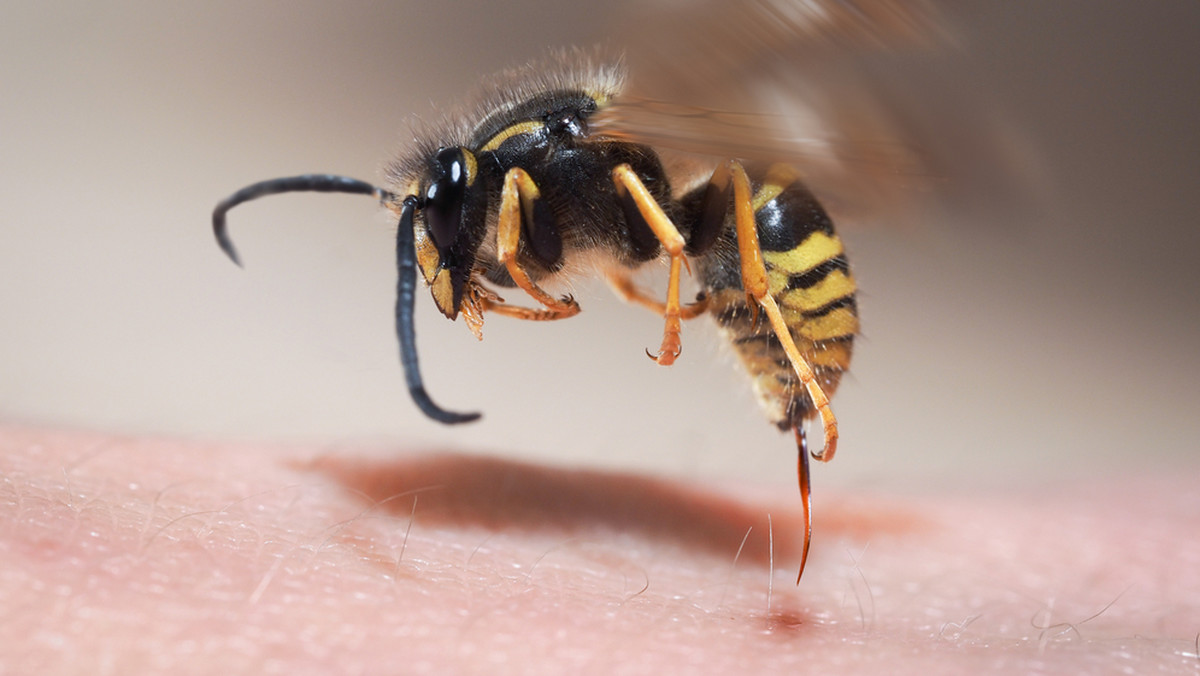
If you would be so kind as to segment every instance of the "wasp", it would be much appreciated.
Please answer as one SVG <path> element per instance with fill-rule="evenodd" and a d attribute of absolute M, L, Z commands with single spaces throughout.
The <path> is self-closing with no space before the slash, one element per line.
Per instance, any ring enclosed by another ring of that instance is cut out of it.
<path fill-rule="evenodd" d="M 710 130 L 732 116 L 640 101 L 628 93 L 624 65 L 573 52 L 497 77 L 476 108 L 457 119 L 421 132 L 410 152 L 387 168 L 385 186 L 336 175 L 313 174 L 270 180 L 246 187 L 217 204 L 212 221 L 217 243 L 234 262 L 240 262 L 225 226 L 229 209 L 266 195 L 300 191 L 340 192 L 373 196 L 398 220 L 395 323 L 408 390 L 419 409 L 439 423 L 456 424 L 477 420 L 479 413 L 450 411 L 436 404 L 424 388 L 417 357 L 413 310 L 420 276 L 440 311 L 452 321 L 460 316 L 477 337 L 487 313 L 534 321 L 564 320 L 581 312 L 575 298 L 548 291 L 574 275 L 599 273 L 619 296 L 662 317 L 664 328 L 658 352 L 646 354 L 659 365 L 671 365 L 681 354 L 683 320 L 710 315 L 737 354 L 770 421 L 796 439 L 798 480 L 805 525 L 800 574 L 807 560 L 812 533 L 809 457 L 828 462 L 838 449 L 838 422 L 829 401 L 850 363 L 859 324 L 856 283 L 834 223 L 801 172 L 813 167 L 760 153 L 739 152 L 737 143 L 671 143 L 672 130 L 686 117 Z M 877 10 L 892 21 L 904 11 L 887 0 L 823 0 L 812 4 L 832 10 L 820 15 L 841 31 Z M 666 268 L 666 296 L 654 296 L 635 283 L 635 273 L 654 263 Z M 823 447 L 809 451 L 804 423 L 820 420 Z M 701 290 L 692 301 L 682 301 L 681 278 L 692 274 Z M 523 293 L 531 302 L 520 304 L 505 301 L 501 294 Z M 754 129 L 743 116 L 726 125 Z"/>

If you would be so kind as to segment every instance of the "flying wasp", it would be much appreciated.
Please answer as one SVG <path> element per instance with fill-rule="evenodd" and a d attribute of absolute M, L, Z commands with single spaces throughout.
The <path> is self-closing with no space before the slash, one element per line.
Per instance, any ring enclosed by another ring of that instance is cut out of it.
<path fill-rule="evenodd" d="M 226 230 L 226 213 L 238 204 L 268 195 L 300 191 L 343 192 L 374 196 L 398 221 L 396 247 L 398 275 L 395 322 L 408 389 L 416 405 L 430 418 L 448 425 L 474 421 L 480 414 L 445 410 L 426 393 L 418 363 L 413 316 L 418 274 L 428 287 L 439 310 L 452 321 L 460 316 L 478 337 L 487 312 L 536 322 L 565 319 L 581 312 L 576 300 L 546 291 L 583 270 L 597 270 L 620 296 L 663 317 L 664 329 L 658 352 L 647 354 L 660 365 L 670 365 L 680 356 L 682 320 L 711 315 L 742 362 L 770 421 L 796 438 L 797 472 L 805 523 L 800 574 L 804 571 L 811 539 L 809 456 L 828 462 L 838 449 L 838 422 L 828 401 L 848 367 L 859 326 L 855 281 L 833 222 L 810 186 L 843 169 L 847 142 L 796 150 L 769 133 L 760 116 L 723 113 L 709 107 L 666 104 L 632 95 L 624 65 L 577 52 L 556 54 L 547 61 L 496 77 L 472 113 L 421 134 L 412 150 L 388 168 L 386 188 L 338 175 L 305 175 L 266 181 L 243 188 L 218 204 L 212 216 L 216 240 L 229 258 L 241 263 Z M 878 43 L 881 36 L 904 33 L 923 34 L 921 12 L 912 13 L 887 0 L 823 0 L 793 5 L 823 9 L 818 16 L 794 20 L 838 44 Z M 635 284 L 634 273 L 651 263 L 667 264 L 666 297 L 655 297 Z M 879 139 L 888 136 L 869 114 L 880 109 L 861 105 L 852 119 Z M 823 433 L 822 448 L 809 453 L 804 423 L 819 418 Z M 701 291 L 691 302 L 682 301 L 680 284 L 685 272 L 695 276 Z M 736 2 L 738 17 L 752 17 L 756 5 L 790 5 L 782 0 Z M 508 303 L 496 290 L 524 292 L 533 306 Z M 689 73 L 706 82 L 717 80 L 689 60 Z M 712 41 L 692 32 L 693 52 Z M 861 167 L 883 164 L 853 151 Z M 737 72 L 723 66 L 726 79 L 741 80 Z M 797 27 L 770 25 L 793 35 Z M 884 144 L 859 145 L 873 153 Z M 658 40 L 676 54 L 681 48 Z M 856 96 L 834 97 L 861 103 Z"/>

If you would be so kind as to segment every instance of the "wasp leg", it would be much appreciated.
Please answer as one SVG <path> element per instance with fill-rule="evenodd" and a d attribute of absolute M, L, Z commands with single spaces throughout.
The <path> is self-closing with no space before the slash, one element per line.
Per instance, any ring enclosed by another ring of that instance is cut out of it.
<path fill-rule="evenodd" d="M 629 272 L 625 270 L 609 271 L 606 275 L 606 279 L 615 294 L 626 302 L 636 304 L 648 309 L 658 315 L 665 315 L 667 305 L 652 298 L 635 284 Z M 706 297 L 699 297 L 696 301 L 680 308 L 680 319 L 687 320 L 703 315 L 708 309 L 710 299 Z"/>
<path fill-rule="evenodd" d="M 570 313 L 564 313 L 548 308 L 531 308 L 509 304 L 486 298 L 480 298 L 480 305 L 482 310 L 517 319 L 535 321 L 547 321 L 564 319 L 578 313 L 578 309 Z"/>
<path fill-rule="evenodd" d="M 661 310 L 665 320 L 664 333 L 659 355 L 650 355 L 659 365 L 671 365 L 681 352 L 681 310 L 679 285 L 682 265 L 687 264 L 683 253 L 686 241 L 628 164 L 621 164 L 613 170 L 613 178 L 619 197 L 631 199 L 643 219 L 670 257 L 670 268 L 666 303 Z"/>
<path fill-rule="evenodd" d="M 803 384 L 821 418 L 824 437 L 822 451 L 813 453 L 814 458 L 824 461 L 832 459 L 837 450 L 838 424 L 826 395 L 817 381 L 811 366 L 797 348 L 788 327 L 774 298 L 770 293 L 766 269 L 758 239 L 749 180 L 741 164 L 731 161 L 730 166 L 733 177 L 736 230 L 741 265 L 742 281 L 750 307 L 759 306 L 767 318 L 775 334 L 785 351 L 793 368 Z"/>
<path fill-rule="evenodd" d="M 520 242 L 522 220 L 544 230 L 553 227 L 549 216 L 540 200 L 540 192 L 531 177 L 521 168 L 512 168 L 506 173 L 502 191 L 498 223 L 498 258 L 505 266 L 516 285 L 544 306 L 546 311 L 532 311 L 530 316 L 516 308 L 510 312 L 497 303 L 486 303 L 489 308 L 502 314 L 527 319 L 545 320 L 566 318 L 578 314 L 581 307 L 569 296 L 556 300 L 531 280 L 517 260 L 517 253 Z M 540 247 L 535 240 L 529 243 L 543 258 L 554 258 L 561 254 L 561 241 L 557 239 L 557 233 L 550 233 Z"/>

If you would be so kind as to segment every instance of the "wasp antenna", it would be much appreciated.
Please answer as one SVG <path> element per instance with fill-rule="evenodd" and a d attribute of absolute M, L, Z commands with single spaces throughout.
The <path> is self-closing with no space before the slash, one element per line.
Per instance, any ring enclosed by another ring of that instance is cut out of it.
<path fill-rule="evenodd" d="M 395 311 L 396 329 L 400 345 L 401 360 L 410 394 L 417 406 L 430 418 L 446 424 L 457 424 L 474 421 L 482 417 L 479 412 L 461 413 L 446 411 L 433 402 L 425 390 L 419 368 L 415 339 L 414 315 L 417 265 L 413 219 L 417 200 L 410 195 L 404 201 L 398 228 L 396 249 L 398 274 L 396 307 Z"/>
<path fill-rule="evenodd" d="M 394 198 L 394 194 L 363 181 L 343 176 L 324 174 L 311 174 L 263 181 L 243 188 L 219 203 L 213 211 L 213 232 L 219 246 L 235 264 L 242 266 L 242 262 L 227 232 L 226 213 L 239 204 L 265 196 L 289 192 L 335 192 L 374 195 L 382 201 Z"/>

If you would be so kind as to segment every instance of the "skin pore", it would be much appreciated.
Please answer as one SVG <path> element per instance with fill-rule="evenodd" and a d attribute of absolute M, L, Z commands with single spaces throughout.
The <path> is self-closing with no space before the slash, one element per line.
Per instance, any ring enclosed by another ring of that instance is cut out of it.
<path fill-rule="evenodd" d="M 795 585 L 800 520 L 793 494 L 687 484 L 626 474 L 565 469 L 428 449 L 236 445 L 58 431 L 0 425 L 0 592 L 5 608 L 0 670 L 5 673 L 629 673 L 1200 673 L 1196 644 L 1200 619 L 1200 544 L 1194 534 L 1200 495 L 1185 477 L 1033 486 L 1002 493 L 954 491 L 917 495 L 822 491 L 815 519 L 814 547 L 803 582 Z"/>

